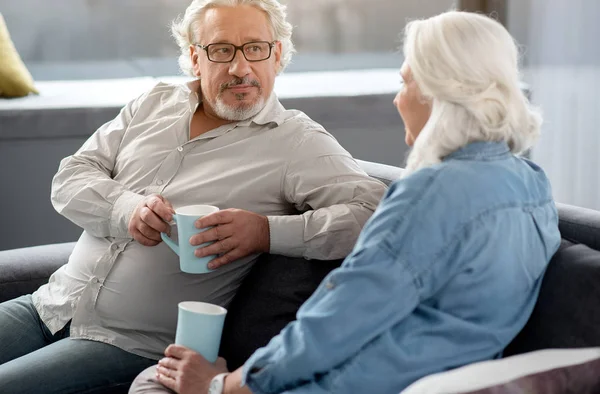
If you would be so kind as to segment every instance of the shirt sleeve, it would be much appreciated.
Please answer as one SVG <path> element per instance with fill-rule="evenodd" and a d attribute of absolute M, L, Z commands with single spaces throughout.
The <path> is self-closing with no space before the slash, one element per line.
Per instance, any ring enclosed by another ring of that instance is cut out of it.
<path fill-rule="evenodd" d="M 289 256 L 328 260 L 346 257 L 351 250 L 362 228 L 374 211 L 386 190 L 386 186 L 381 182 L 369 177 L 347 151 L 343 149 L 331 135 L 318 131 L 307 134 L 300 142 L 288 164 L 283 181 L 283 192 L 285 199 L 295 206 L 297 210 L 304 213 L 299 215 L 269 216 L 270 236 L 270 252 Z"/>
<path fill-rule="evenodd" d="M 76 153 L 62 160 L 59 169 L 52 182 L 51 201 L 56 211 L 94 236 L 130 237 L 127 229 L 130 216 L 138 203 L 142 200 L 144 196 L 130 191 L 121 184 L 112 179 L 117 154 L 124 135 L 136 111 L 139 98 L 127 104 L 115 119 L 101 126 L 84 144 Z"/>
<path fill-rule="evenodd" d="M 341 267 L 331 272 L 311 297 L 299 310 L 296 321 L 291 323 L 265 347 L 256 351 L 243 367 L 244 381 L 255 393 L 276 393 L 290 387 L 294 387 L 332 369 L 357 353 L 364 346 L 410 314 L 420 301 L 419 283 L 409 263 L 405 261 L 406 253 L 396 253 L 393 247 L 402 241 L 410 227 L 397 225 L 403 213 L 408 211 L 411 203 L 418 195 L 414 193 L 412 197 L 401 195 L 392 199 L 386 198 L 365 227 L 354 250 Z"/>

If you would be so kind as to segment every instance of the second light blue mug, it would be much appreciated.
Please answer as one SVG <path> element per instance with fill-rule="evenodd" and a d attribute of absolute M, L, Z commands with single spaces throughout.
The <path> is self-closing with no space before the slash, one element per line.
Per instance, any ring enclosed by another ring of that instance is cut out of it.
<path fill-rule="evenodd" d="M 202 257 L 195 256 L 194 251 L 197 249 L 211 244 L 213 242 L 205 243 L 199 246 L 192 246 L 189 239 L 196 234 L 207 230 L 210 228 L 199 229 L 194 226 L 195 221 L 204 216 L 219 211 L 218 207 L 207 205 L 191 205 L 175 209 L 175 213 L 172 220 L 177 224 L 178 236 L 178 243 L 175 243 L 166 233 L 161 233 L 161 238 L 180 258 L 180 270 L 187 273 L 207 273 L 213 271 L 208 268 L 208 263 L 212 260 L 218 256 L 213 255 Z"/>
<path fill-rule="evenodd" d="M 208 303 L 191 301 L 186 301 L 178 303 L 178 319 L 177 323 L 175 343 L 191 349 L 199 353 L 208 361 L 213 363 L 217 360 L 225 317 L 227 312 L 225 308 Z"/>

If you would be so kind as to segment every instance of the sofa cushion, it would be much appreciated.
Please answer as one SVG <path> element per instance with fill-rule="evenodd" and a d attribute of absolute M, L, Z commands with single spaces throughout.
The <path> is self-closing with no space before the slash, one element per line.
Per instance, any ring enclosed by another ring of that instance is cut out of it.
<path fill-rule="evenodd" d="M 267 344 L 270 339 L 276 335 L 291 321 L 295 319 L 297 311 L 302 304 L 316 289 L 324 277 L 333 269 L 339 266 L 343 260 L 322 261 L 299 258 L 293 258 L 277 255 L 263 254 L 243 282 L 228 310 L 221 342 L 220 355 L 227 360 L 229 369 L 233 370 L 243 364 L 255 350 Z"/>
<path fill-rule="evenodd" d="M 28 95 L 30 93 L 38 93 L 33 84 L 33 79 L 23 63 L 10 37 L 4 18 L 0 15 L 0 97 L 20 97 Z"/>
<path fill-rule="evenodd" d="M 0 303 L 23 295 L 32 293 L 42 285 L 48 282 L 50 275 L 67 262 L 70 255 L 75 245 L 74 241 L 73 243 L 69 243 L 55 244 L 0 251 Z"/>
<path fill-rule="evenodd" d="M 595 394 L 600 392 L 600 357 L 587 362 L 565 366 L 521 377 L 512 381 L 483 389 L 466 393 L 469 394 L 528 394 L 532 393 L 555 394 L 569 394 L 573 393 L 582 394 Z"/>
<path fill-rule="evenodd" d="M 543 350 L 515 356 L 498 360 L 492 360 L 476 363 L 452 370 L 427 376 L 419 380 L 404 390 L 401 394 L 458 394 L 463 393 L 476 394 L 520 394 L 539 393 L 548 394 L 587 393 L 598 392 L 585 389 L 593 387 L 597 388 L 600 381 L 598 370 L 600 366 L 600 348 L 587 348 L 585 349 L 561 349 Z M 566 391 L 577 386 L 583 390 Z"/>
<path fill-rule="evenodd" d="M 527 324 L 505 351 L 505 356 L 541 349 L 552 348 L 572 348 L 600 346 L 600 315 L 598 311 L 600 303 L 600 252 L 582 244 L 569 244 L 563 241 L 563 245 L 552 259 L 545 274 L 536 306 Z"/>

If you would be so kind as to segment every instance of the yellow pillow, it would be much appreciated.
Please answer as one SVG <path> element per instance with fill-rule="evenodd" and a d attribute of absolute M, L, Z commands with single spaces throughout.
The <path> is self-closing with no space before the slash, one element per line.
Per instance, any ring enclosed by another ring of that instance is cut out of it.
<path fill-rule="evenodd" d="M 38 93 L 34 86 L 33 80 L 31 75 L 23 63 L 12 42 L 2 14 L 0 14 L 0 97 L 20 97 L 28 95 L 30 93 Z"/>

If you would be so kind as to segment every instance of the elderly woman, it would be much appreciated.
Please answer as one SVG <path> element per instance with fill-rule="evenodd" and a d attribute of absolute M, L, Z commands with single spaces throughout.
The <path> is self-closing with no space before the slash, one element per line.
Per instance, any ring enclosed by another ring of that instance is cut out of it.
<path fill-rule="evenodd" d="M 400 70 L 404 85 L 394 100 L 406 127 L 406 143 L 413 146 L 403 178 L 394 183 L 363 231 L 355 247 L 340 268 L 332 272 L 299 311 L 296 320 L 251 357 L 241 369 L 226 375 L 221 364 L 213 365 L 188 349 L 171 345 L 150 379 L 141 374 L 131 392 L 157 392 L 157 382 L 180 393 L 397 393 L 425 375 L 498 356 L 528 320 L 534 306 L 546 266 L 560 243 L 556 211 L 547 177 L 537 165 L 516 155 L 532 146 L 539 134 L 541 118 L 529 105 L 519 87 L 518 52 L 511 35 L 497 22 L 480 14 L 449 12 L 407 25 L 404 40 L 405 62 Z"/>

